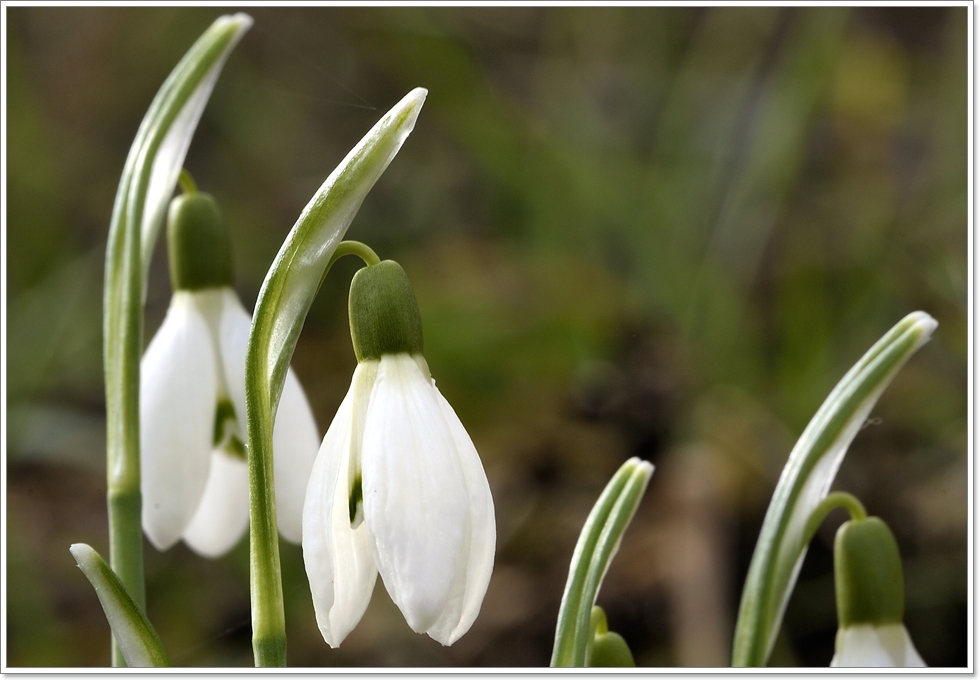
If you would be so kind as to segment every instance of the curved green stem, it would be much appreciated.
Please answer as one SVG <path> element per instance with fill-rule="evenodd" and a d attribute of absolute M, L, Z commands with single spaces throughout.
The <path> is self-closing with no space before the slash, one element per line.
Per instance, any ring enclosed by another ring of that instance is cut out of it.
<path fill-rule="evenodd" d="M 317 291 L 318 292 L 334 264 L 340 259 L 346 256 L 350 255 L 358 257 L 368 266 L 372 266 L 380 263 L 380 259 L 372 248 L 361 242 L 349 240 L 346 240 L 339 243 L 336 250 L 330 258 L 323 271 Z"/>
<path fill-rule="evenodd" d="M 862 503 L 854 496 L 846 492 L 834 492 L 825 497 L 812 511 L 803 532 L 803 545 L 809 545 L 819 527 L 831 511 L 838 508 L 843 508 L 847 509 L 853 520 L 862 520 L 867 518 L 867 513 Z"/>
<path fill-rule="evenodd" d="M 193 194 L 198 192 L 198 188 L 190 172 L 182 168 L 178 177 L 178 183 L 184 194 Z"/>
<path fill-rule="evenodd" d="M 345 256 L 352 255 L 359 257 L 366 265 L 371 266 L 380 263 L 380 259 L 374 251 L 370 247 L 363 243 L 357 241 L 345 240 L 340 243 L 328 263 L 325 272 L 326 274 L 336 261 Z"/>

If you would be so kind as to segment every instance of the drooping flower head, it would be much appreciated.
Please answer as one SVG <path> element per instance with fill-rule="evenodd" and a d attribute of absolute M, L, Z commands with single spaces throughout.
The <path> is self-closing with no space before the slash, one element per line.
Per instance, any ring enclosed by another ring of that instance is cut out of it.
<path fill-rule="evenodd" d="M 145 533 L 157 549 L 166 550 L 182 538 L 197 553 L 213 558 L 230 550 L 244 534 L 249 520 L 249 494 L 245 442 L 245 359 L 251 319 L 232 287 L 233 267 L 229 237 L 215 200 L 207 194 L 194 192 L 174 198 L 169 209 L 168 240 L 173 297 L 164 321 L 148 347 L 141 362 L 140 413 L 142 520 Z M 284 539 L 300 543 L 302 500 L 316 451 L 317 430 L 309 404 L 291 369 L 286 380 L 273 434 L 278 527 Z"/>
<path fill-rule="evenodd" d="M 904 587 L 902 569 L 897 544 L 888 526 L 877 517 L 850 520 L 842 525 L 836 536 L 834 550 L 835 584 L 839 625 L 832 667 L 922 667 L 926 665 L 915 648 L 903 623 L 904 611 Z"/>
<path fill-rule="evenodd" d="M 455 412 L 437 389 L 422 354 L 422 328 L 417 302 L 404 270 L 396 262 L 386 261 L 361 269 L 352 280 L 349 303 L 352 340 L 358 363 L 350 388 L 324 438 L 311 474 L 303 515 L 303 551 L 319 628 L 329 646 L 337 647 L 363 616 L 379 572 L 391 597 L 415 632 L 424 633 L 449 646 L 469 629 L 480 610 L 492 570 L 496 538 L 493 502 L 481 459 Z"/>

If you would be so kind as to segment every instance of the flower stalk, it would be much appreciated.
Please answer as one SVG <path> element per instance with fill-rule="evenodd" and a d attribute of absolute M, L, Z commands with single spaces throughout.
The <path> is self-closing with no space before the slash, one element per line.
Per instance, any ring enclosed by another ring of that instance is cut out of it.
<path fill-rule="evenodd" d="M 914 312 L 900 321 L 865 354 L 839 382 L 808 425 L 791 453 L 775 490 L 760 533 L 743 591 L 733 645 L 733 667 L 764 666 L 767 661 L 815 525 L 810 519 L 825 498 L 849 445 L 861 428 L 881 394 L 904 364 L 930 337 L 938 323 L 925 312 Z"/>
<path fill-rule="evenodd" d="M 286 374 L 303 323 L 337 248 L 366 195 L 389 164 L 413 128 L 427 91 L 419 88 L 411 92 L 380 120 L 329 176 L 300 215 L 276 257 L 262 285 L 255 308 L 246 361 L 246 407 L 250 501 L 250 579 L 253 650 L 256 666 L 284 666 L 287 655 L 279 551 L 277 540 L 272 445 L 272 429 Z"/>
<path fill-rule="evenodd" d="M 104 291 L 104 353 L 107 423 L 107 492 L 111 566 L 138 607 L 143 609 L 145 600 L 142 547 L 139 436 L 139 366 L 142 347 L 143 301 L 148 263 L 193 132 L 228 54 L 253 21 L 246 14 L 218 18 L 192 47 L 163 84 L 145 116 L 128 155 L 116 195 L 107 244 Z M 126 664 L 122 654 L 114 642 L 113 663 L 118 666 Z"/>

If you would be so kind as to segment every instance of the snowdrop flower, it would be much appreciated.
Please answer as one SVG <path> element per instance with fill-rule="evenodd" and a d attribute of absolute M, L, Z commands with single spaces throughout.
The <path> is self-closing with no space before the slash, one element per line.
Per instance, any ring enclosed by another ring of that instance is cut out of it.
<path fill-rule="evenodd" d="M 887 525 L 878 517 L 847 521 L 838 531 L 834 547 L 835 579 L 839 624 L 832 667 L 922 667 L 926 665 L 915 648 L 903 623 L 904 609 L 904 587 L 901 563 L 896 542 Z"/>
<path fill-rule="evenodd" d="M 493 504 L 485 472 L 474 445 L 453 410 L 436 387 L 422 354 L 422 333 L 417 301 L 403 269 L 395 262 L 387 261 L 360 269 L 351 283 L 349 306 L 352 339 L 358 362 L 349 390 L 323 440 L 311 475 L 303 513 L 303 551 L 319 629 L 330 647 L 337 647 L 363 616 L 379 572 L 389 594 L 415 632 L 426 633 L 444 645 L 450 645 L 469 629 L 479 612 L 492 570 L 496 537 Z"/>
<path fill-rule="evenodd" d="M 245 443 L 245 359 L 251 319 L 232 288 L 232 263 L 229 238 L 214 199 L 202 192 L 182 195 L 171 202 L 168 231 L 171 281 L 175 290 L 166 316 L 141 361 L 140 420 L 142 522 L 145 533 L 157 549 L 166 550 L 182 538 L 195 552 L 208 557 L 218 557 L 232 548 L 246 531 L 249 519 L 249 493 Z M 300 384 L 290 368 L 284 387 L 273 436 L 278 527 L 283 537 L 297 544 L 301 538 L 302 499 L 316 453 L 318 434 L 313 416 Z"/>

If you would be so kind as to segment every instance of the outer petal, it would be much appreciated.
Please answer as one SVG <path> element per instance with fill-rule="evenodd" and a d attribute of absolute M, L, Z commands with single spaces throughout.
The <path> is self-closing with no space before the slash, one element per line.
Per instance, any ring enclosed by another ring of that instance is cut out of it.
<path fill-rule="evenodd" d="M 205 489 L 196 513 L 182 538 L 196 553 L 212 558 L 221 556 L 236 545 L 248 527 L 249 517 L 248 472 L 245 461 L 234 457 L 221 450 L 213 450 L 210 455 L 211 464 Z"/>
<path fill-rule="evenodd" d="M 469 550 L 465 567 L 458 576 L 453 596 L 437 622 L 427 633 L 443 645 L 451 645 L 468 630 L 479 613 L 490 579 L 494 562 L 496 532 L 493 503 L 487 478 L 480 458 L 469 436 L 450 405 L 432 382 L 444 419 L 450 427 L 463 473 L 468 501 L 469 523 Z"/>
<path fill-rule="evenodd" d="M 220 386 L 229 396 L 235 409 L 237 419 L 245 442 L 245 364 L 249 335 L 251 327 L 251 315 L 246 311 L 235 292 L 230 288 L 224 288 L 216 292 L 220 294 L 220 301 L 216 306 L 216 314 L 217 318 L 213 319 L 215 336 L 218 341 L 218 350 L 221 361 L 222 381 Z"/>
<path fill-rule="evenodd" d="M 365 523 L 372 531 L 374 556 L 387 590 L 413 630 L 425 633 L 437 623 L 452 597 L 459 576 L 469 558 L 469 512 L 465 479 L 452 433 L 443 416 L 436 392 L 411 356 L 404 354 L 382 356 L 366 416 L 363 439 L 362 462 Z"/>
<path fill-rule="evenodd" d="M 299 543 L 302 535 L 302 518 L 305 495 L 318 449 L 318 433 L 313 414 L 303 390 L 293 371 L 288 369 L 276 417 L 273 433 L 273 446 L 277 523 L 279 531 L 284 538 L 294 543 Z"/>
<path fill-rule="evenodd" d="M 360 620 L 369 602 L 378 573 L 372 557 L 367 523 L 361 523 L 357 529 L 352 529 L 349 521 L 348 492 L 349 447 L 356 380 L 340 407 L 325 436 L 314 463 L 304 503 L 302 539 L 304 560 L 312 594 L 318 626 L 326 642 L 332 647 L 337 647 Z"/>
<path fill-rule="evenodd" d="M 866 624 L 842 628 L 837 633 L 835 654 L 830 667 L 926 667 L 913 644 L 903 624 L 896 624 L 877 626 Z"/>
<path fill-rule="evenodd" d="M 203 493 L 210 463 L 209 457 L 216 400 L 216 362 L 207 325 L 193 304 L 192 293 L 176 292 L 164 321 L 141 361 L 140 414 L 142 521 L 145 532 L 155 547 L 164 551 L 177 541 L 192 519 Z"/>

